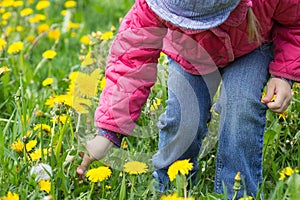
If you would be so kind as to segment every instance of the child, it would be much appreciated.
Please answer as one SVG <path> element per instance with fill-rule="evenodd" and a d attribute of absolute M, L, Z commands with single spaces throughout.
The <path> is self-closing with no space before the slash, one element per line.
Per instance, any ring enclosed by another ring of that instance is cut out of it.
<path fill-rule="evenodd" d="M 244 190 L 251 196 L 255 196 L 262 181 L 262 159 L 263 137 L 265 125 L 265 116 L 267 108 L 275 112 L 283 112 L 290 102 L 292 81 L 300 81 L 300 45 L 300 0 L 209 0 L 136 0 L 134 5 L 124 18 L 110 52 L 107 64 L 106 73 L 107 84 L 101 95 L 98 108 L 95 113 L 95 123 L 99 130 L 99 134 L 85 145 L 89 155 L 85 154 L 81 164 L 76 171 L 81 177 L 92 160 L 102 159 L 113 145 L 120 146 L 122 138 L 131 134 L 141 110 L 156 79 L 156 70 L 157 60 L 162 50 L 169 58 L 168 97 L 166 112 L 160 117 L 158 125 L 160 129 L 158 151 L 153 157 L 153 164 L 156 170 L 153 175 L 158 184 L 157 189 L 164 193 L 169 181 L 166 172 L 170 164 L 179 159 L 189 159 L 194 163 L 193 176 L 197 171 L 197 157 L 201 146 L 201 142 L 207 131 L 206 124 L 210 118 L 211 99 L 221 79 L 222 81 L 221 97 L 216 107 L 220 114 L 219 143 L 216 167 L 215 192 L 224 193 L 223 184 L 226 188 L 230 198 L 233 194 L 232 186 L 235 174 L 240 171 L 246 187 L 239 192 L 238 197 L 243 196 Z M 261 93 L 267 83 L 267 92 L 261 103 Z M 270 100 L 276 94 L 275 102 Z"/>

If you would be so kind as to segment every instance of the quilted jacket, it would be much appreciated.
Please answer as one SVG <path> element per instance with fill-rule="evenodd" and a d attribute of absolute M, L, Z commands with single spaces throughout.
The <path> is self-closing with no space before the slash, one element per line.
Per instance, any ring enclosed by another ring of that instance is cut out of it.
<path fill-rule="evenodd" d="M 231 62 L 257 48 L 260 44 L 256 42 L 249 43 L 247 27 L 247 12 L 248 8 L 244 0 L 232 11 L 228 19 L 219 26 L 206 31 L 202 31 L 182 29 L 170 24 L 159 17 L 152 11 L 145 0 L 136 0 L 134 5 L 124 18 L 111 48 L 106 67 L 106 86 L 101 95 L 98 107 L 95 112 L 95 125 L 124 135 L 130 135 L 141 112 L 141 108 L 145 102 L 153 85 L 156 80 L 158 59 L 161 51 L 176 61 L 188 72 L 195 74 L 207 74 L 221 67 L 225 67 Z M 270 63 L 269 70 L 271 74 L 300 82 L 300 0 L 252 0 L 253 4 L 252 8 L 260 24 L 261 33 L 265 42 L 274 42 L 274 60 Z"/>

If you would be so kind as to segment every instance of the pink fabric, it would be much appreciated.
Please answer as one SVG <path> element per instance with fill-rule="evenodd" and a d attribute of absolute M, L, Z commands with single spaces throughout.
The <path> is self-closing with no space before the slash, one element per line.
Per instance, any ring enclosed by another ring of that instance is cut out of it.
<path fill-rule="evenodd" d="M 224 23 L 218 27 L 207 31 L 199 31 L 183 30 L 161 20 L 150 9 L 144 0 L 138 0 L 123 20 L 117 36 L 111 48 L 107 64 L 106 73 L 107 84 L 101 95 L 98 108 L 95 113 L 95 120 L 96 126 L 126 135 L 130 135 L 140 114 L 141 110 L 156 79 L 156 66 L 161 50 L 180 64 L 187 71 L 194 74 L 205 74 L 213 71 L 220 67 L 225 67 L 235 59 L 248 53 L 256 48 L 261 44 L 248 42 L 247 21 L 248 0 L 243 0 Z M 253 0 L 252 8 L 260 23 L 263 38 L 267 41 L 273 41 L 275 46 L 274 55 L 274 60 L 270 65 L 270 74 L 283 77 L 300 82 L 300 0 Z"/>

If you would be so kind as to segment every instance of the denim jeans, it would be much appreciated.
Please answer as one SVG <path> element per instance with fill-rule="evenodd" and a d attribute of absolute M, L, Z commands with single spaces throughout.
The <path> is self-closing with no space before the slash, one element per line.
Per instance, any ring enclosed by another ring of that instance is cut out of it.
<path fill-rule="evenodd" d="M 222 87 L 220 97 L 216 104 L 216 107 L 220 113 L 219 136 L 215 176 L 215 192 L 220 193 L 224 192 L 223 186 L 225 186 L 230 199 L 234 192 L 232 188 L 234 182 L 234 178 L 238 171 L 245 182 L 245 186 L 240 191 L 238 196 L 242 197 L 245 190 L 248 195 L 255 196 L 259 186 L 262 181 L 262 161 L 263 135 L 265 127 L 265 119 L 267 107 L 260 101 L 263 89 L 268 79 L 268 66 L 272 59 L 271 45 L 263 45 L 252 52 L 244 56 L 237 59 L 228 66 L 210 74 L 201 76 L 187 73 L 173 60 L 169 59 L 168 97 L 166 110 L 159 118 L 158 126 L 160 130 L 159 137 L 158 152 L 153 155 L 152 161 L 155 168 L 153 174 L 156 184 L 156 189 L 162 193 L 167 189 L 169 182 L 167 171 L 168 168 L 175 160 L 188 159 L 195 164 L 190 176 L 194 182 L 198 171 L 198 156 L 201 149 L 202 140 L 208 132 L 207 125 L 210 118 L 210 110 L 212 103 L 212 99 L 221 80 L 222 80 Z"/>

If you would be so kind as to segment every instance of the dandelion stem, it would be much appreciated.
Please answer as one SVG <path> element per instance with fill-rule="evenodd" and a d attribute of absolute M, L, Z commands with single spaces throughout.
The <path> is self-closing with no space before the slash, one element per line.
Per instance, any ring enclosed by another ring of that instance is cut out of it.
<path fill-rule="evenodd" d="M 94 191 L 95 183 L 94 181 L 92 184 L 92 185 L 89 195 L 89 199 L 91 199 L 93 191 Z"/>

